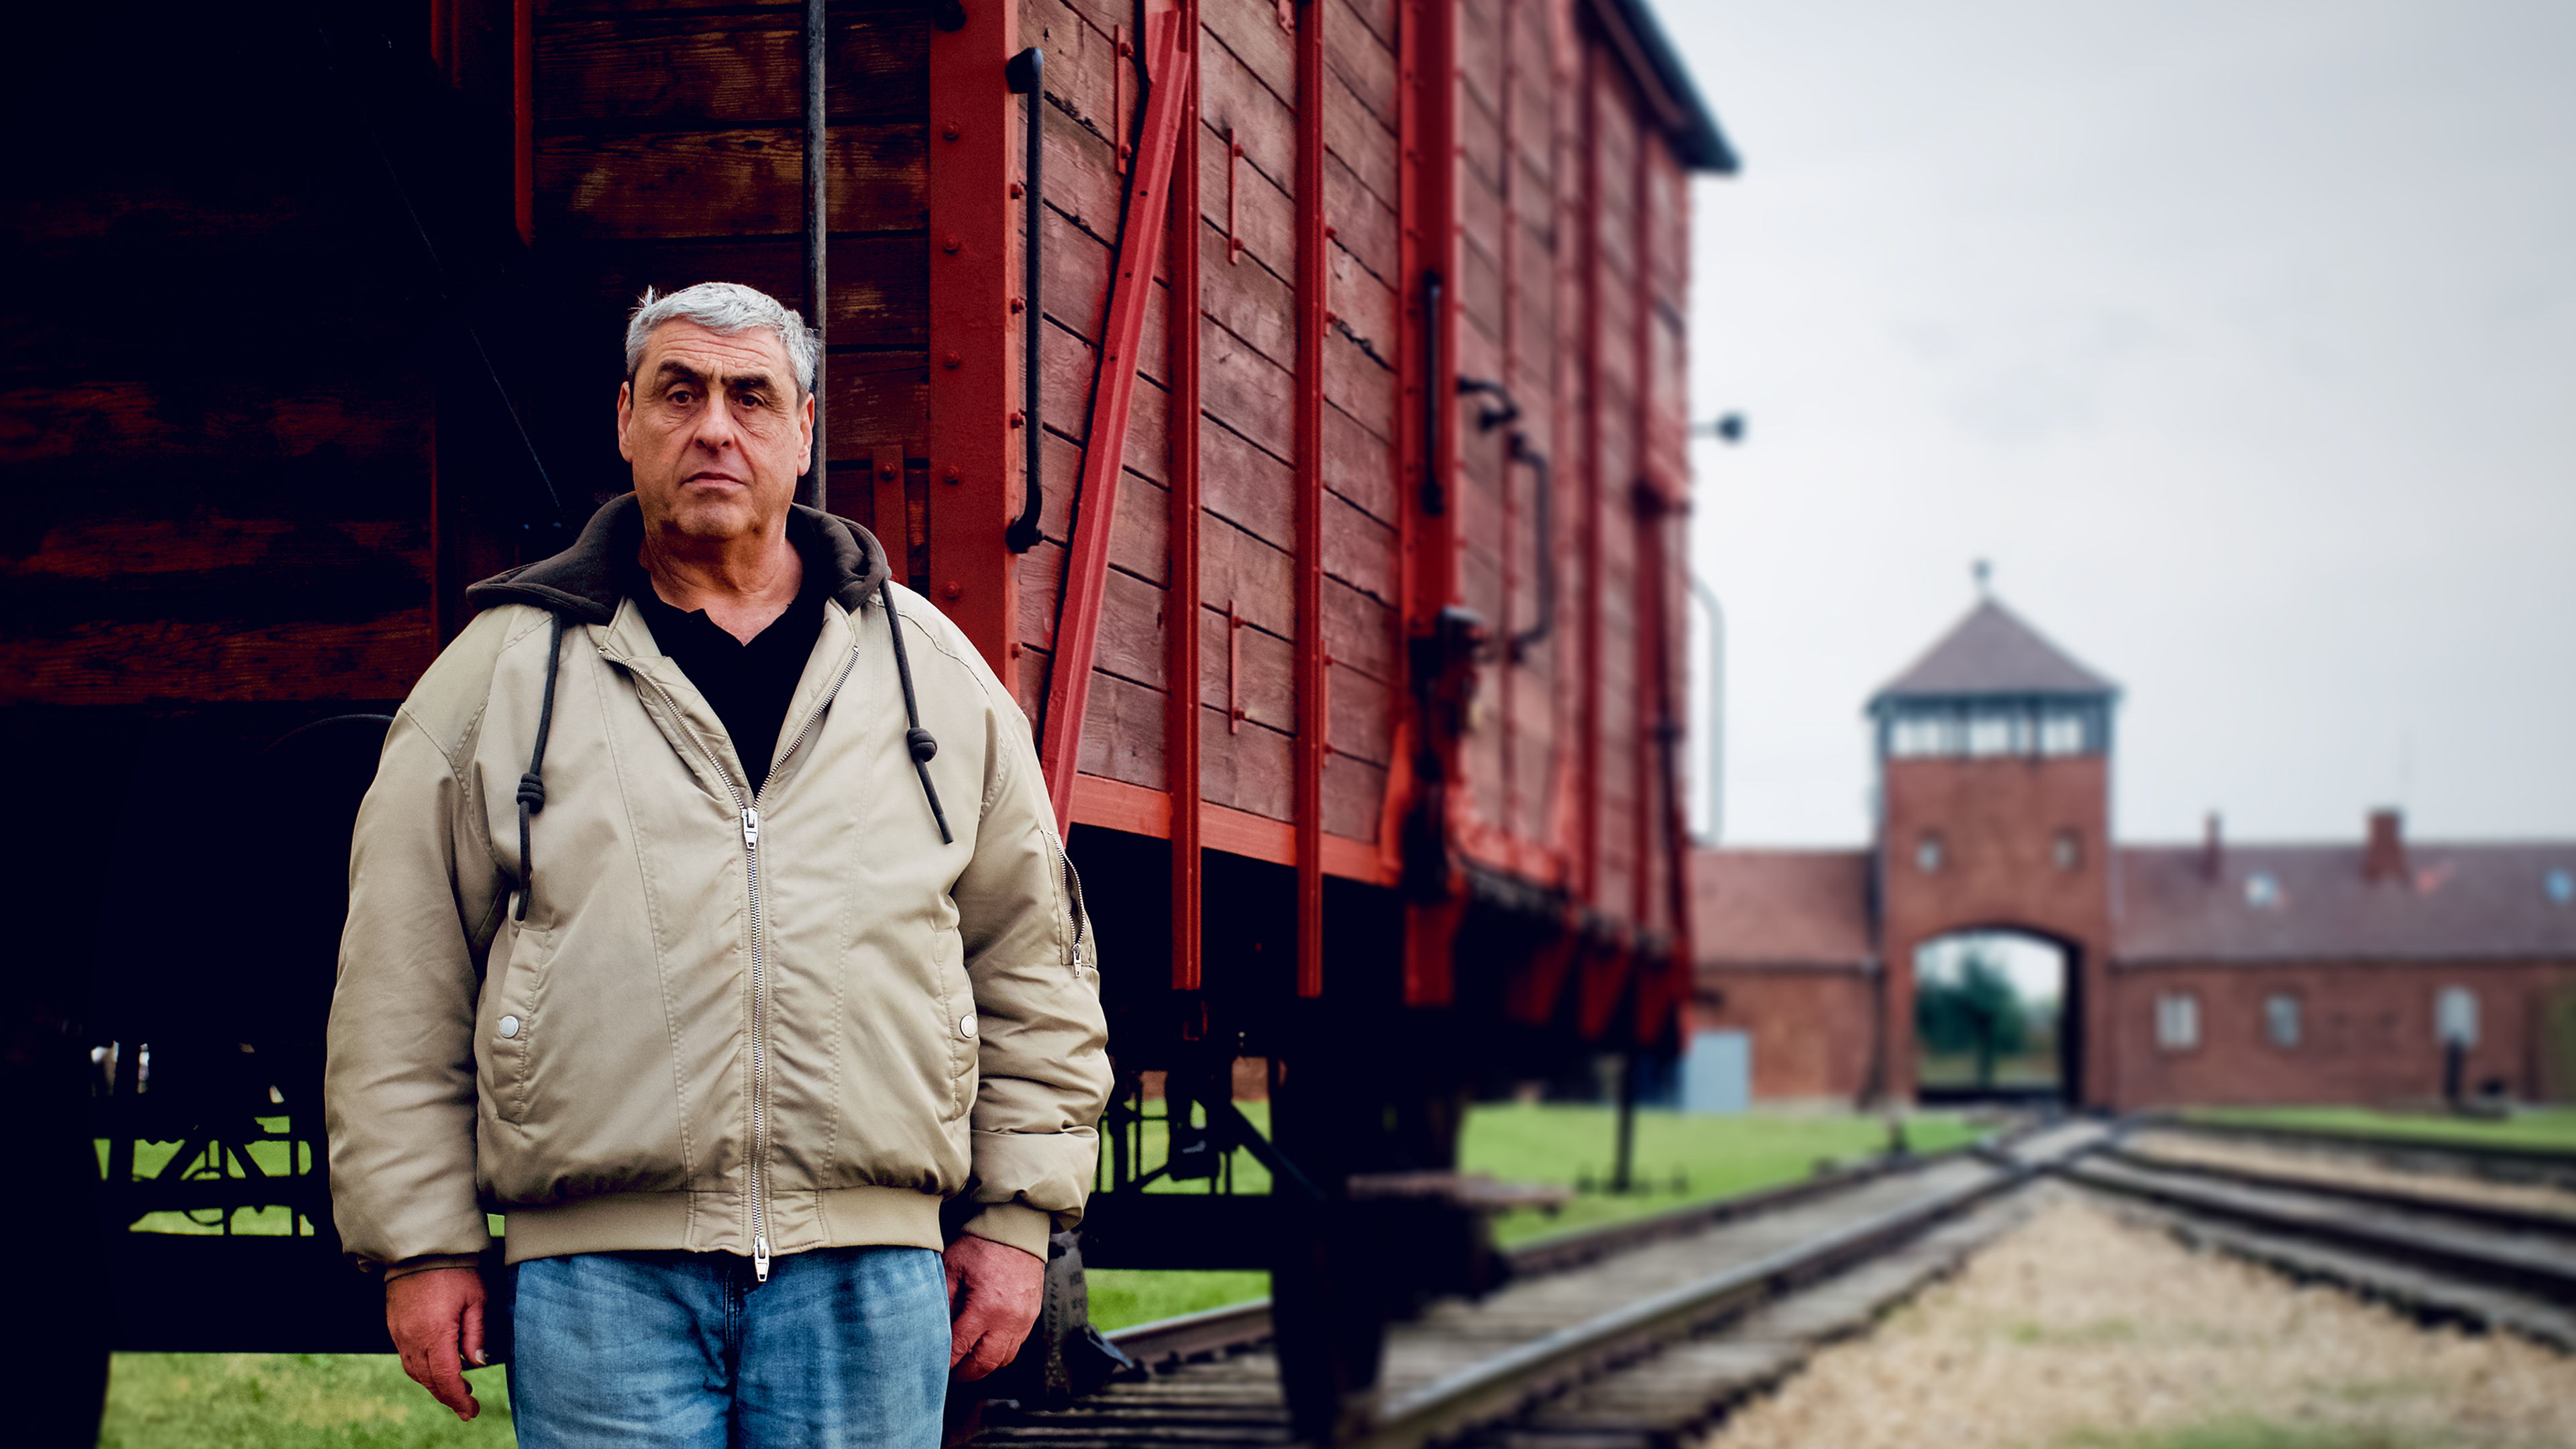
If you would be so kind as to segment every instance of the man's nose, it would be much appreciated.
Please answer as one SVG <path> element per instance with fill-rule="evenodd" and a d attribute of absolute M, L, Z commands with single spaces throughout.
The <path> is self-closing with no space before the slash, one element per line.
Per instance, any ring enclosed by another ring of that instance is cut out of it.
<path fill-rule="evenodd" d="M 701 411 L 693 437 L 694 442 L 719 451 L 736 445 L 739 440 L 738 421 L 726 399 L 719 395 L 708 398 L 706 407 Z"/>

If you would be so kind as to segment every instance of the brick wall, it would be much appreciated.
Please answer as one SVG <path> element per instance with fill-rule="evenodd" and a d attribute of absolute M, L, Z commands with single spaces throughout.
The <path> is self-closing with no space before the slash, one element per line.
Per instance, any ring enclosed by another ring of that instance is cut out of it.
<path fill-rule="evenodd" d="M 2085 1102 L 2104 1102 L 2112 1092 L 2112 1063 L 2098 1046 L 2108 1025 L 2106 992 L 2100 989 L 2110 945 L 2107 756 L 1893 759 L 1883 765 L 1884 814 L 1881 840 L 1882 948 L 1890 979 L 1881 1022 L 1892 1045 L 1889 1079 L 1908 1092 L 1913 1080 L 1913 964 L 1916 947 L 1935 937 L 1972 928 L 2017 928 L 2054 939 L 2072 949 L 2080 979 L 2073 984 L 2087 1030 L 2080 1095 Z M 1927 870 L 1921 854 L 1926 837 L 1939 838 L 1939 863 Z M 2069 838 L 2073 851 L 2061 857 L 2059 837 Z"/>
<path fill-rule="evenodd" d="M 2404 1104 L 2425 1102 L 2441 1095 L 2443 1058 L 2435 1023 L 2437 993 L 2446 987 L 2467 987 L 2477 998 L 2478 1038 L 2466 1061 L 2463 1082 L 2468 1091 L 2496 1078 L 2516 1097 L 2541 1100 L 2568 1092 L 2563 1040 L 2553 1042 L 2550 1005 L 2576 989 L 2576 961 L 2456 963 L 2326 962 L 2281 965 L 2215 964 L 2123 965 L 2112 972 L 2116 1105 L 2124 1109 L 2167 1106 L 2278 1103 Z M 2188 994 L 2195 1002 L 2199 1043 L 2183 1050 L 2158 1044 L 2157 997 Z M 2277 994 L 2298 1000 L 2298 1043 L 2282 1045 L 2268 1033 L 2266 1000 Z"/>
<path fill-rule="evenodd" d="M 1757 1102 L 1834 1100 L 1856 1102 L 1871 1085 L 1877 1010 L 1875 977 L 1855 968 L 1804 967 L 1701 966 L 1691 1028 L 1741 1030 L 1751 1035 L 1752 1094 Z"/>

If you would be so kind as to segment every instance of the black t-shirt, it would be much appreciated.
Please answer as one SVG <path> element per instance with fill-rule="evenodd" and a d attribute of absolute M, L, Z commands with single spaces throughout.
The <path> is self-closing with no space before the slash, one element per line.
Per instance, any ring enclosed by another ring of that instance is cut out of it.
<path fill-rule="evenodd" d="M 751 791 L 755 796 L 767 777 L 795 688 L 819 635 L 828 571 L 807 555 L 800 592 L 789 608 L 746 645 L 712 621 L 703 610 L 684 612 L 659 598 L 641 565 L 621 559 L 623 592 L 634 598 L 661 651 L 676 662 L 717 713 L 748 775 Z"/>

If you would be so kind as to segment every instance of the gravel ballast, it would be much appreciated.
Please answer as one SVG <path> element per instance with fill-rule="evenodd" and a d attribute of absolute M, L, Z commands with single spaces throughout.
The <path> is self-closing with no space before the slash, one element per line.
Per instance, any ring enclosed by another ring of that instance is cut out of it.
<path fill-rule="evenodd" d="M 1702 1449 L 2238 1449 L 2532 1449 L 2576 1445 L 2576 1359 L 2518 1338 L 2429 1329 L 2325 1287 L 2301 1287 L 2253 1265 L 2196 1251 L 2065 1189 L 2054 1189 L 2032 1219 L 1862 1339 L 1822 1353 L 1775 1394 L 1740 1410 Z"/>

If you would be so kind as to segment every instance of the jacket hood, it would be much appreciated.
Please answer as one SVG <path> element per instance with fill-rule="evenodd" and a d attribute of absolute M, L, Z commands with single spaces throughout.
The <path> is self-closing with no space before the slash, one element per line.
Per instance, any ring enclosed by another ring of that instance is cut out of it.
<path fill-rule="evenodd" d="M 468 587 L 464 598 L 474 612 L 509 603 L 526 603 L 588 623 L 605 624 L 613 618 L 621 594 L 619 560 L 632 560 L 641 542 L 642 520 L 637 495 L 628 491 L 599 507 L 570 547 L 548 558 L 519 566 Z M 808 566 L 827 570 L 830 596 L 853 615 L 864 609 L 891 572 L 883 546 L 867 529 L 840 517 L 800 505 L 791 505 L 785 534 Z"/>

